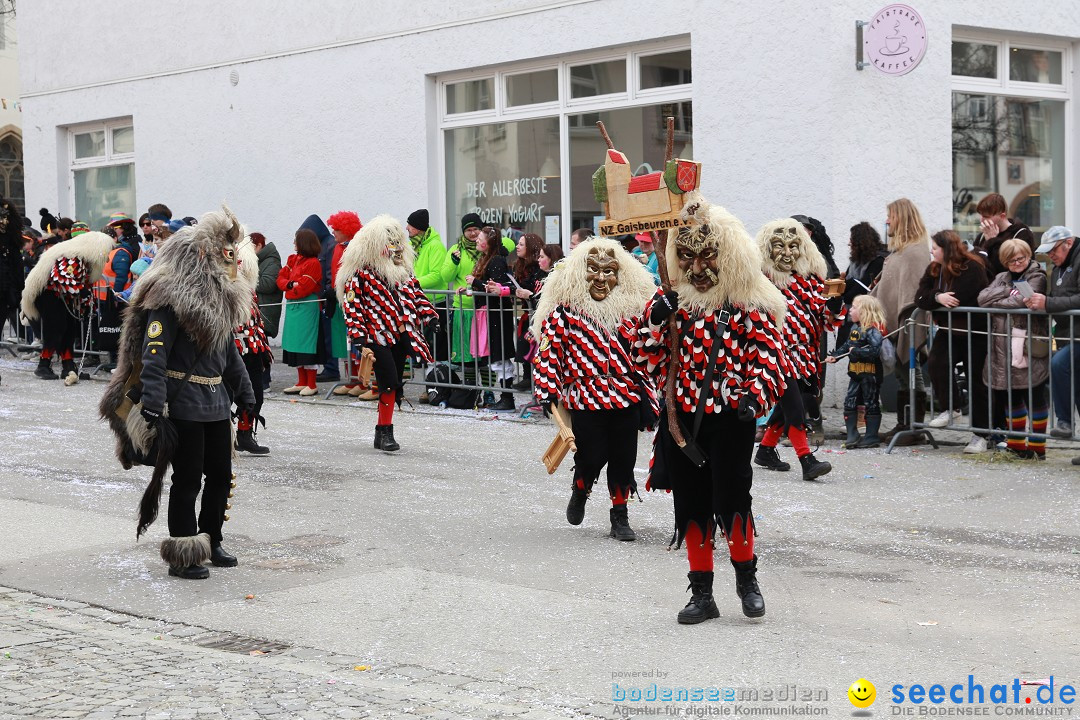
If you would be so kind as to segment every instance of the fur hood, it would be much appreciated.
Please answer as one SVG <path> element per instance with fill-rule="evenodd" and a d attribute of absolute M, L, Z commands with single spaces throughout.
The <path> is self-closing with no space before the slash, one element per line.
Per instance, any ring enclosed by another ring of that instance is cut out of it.
<path fill-rule="evenodd" d="M 612 331 L 625 319 L 641 315 L 646 305 L 657 290 L 649 271 L 615 240 L 601 237 L 593 237 L 581 243 L 563 260 L 557 263 L 543 283 L 536 311 L 532 319 L 530 331 L 538 339 L 542 323 L 558 306 L 563 305 L 577 310 Z M 588 292 L 586 259 L 593 248 L 611 252 L 619 262 L 618 283 L 606 299 L 595 301 Z"/>
<path fill-rule="evenodd" d="M 805 228 L 799 221 L 789 218 L 772 221 L 764 225 L 757 235 L 756 244 L 762 256 L 762 272 L 779 288 L 784 288 L 790 283 L 792 273 L 804 277 L 815 275 L 824 280 L 827 275 L 827 262 Z M 793 268 L 793 273 L 782 272 L 773 263 L 770 256 L 770 239 L 777 231 L 795 229 L 801 243 L 801 253 Z"/>
<path fill-rule="evenodd" d="M 350 242 L 342 256 L 340 265 L 335 282 L 335 290 L 339 299 L 344 297 L 344 286 L 361 268 L 367 268 L 384 279 L 393 287 L 407 281 L 413 276 L 413 268 L 416 255 L 408 236 L 400 222 L 391 215 L 381 214 L 369 221 Z M 404 264 L 396 266 L 385 250 L 392 242 L 402 249 Z"/>
<path fill-rule="evenodd" d="M 745 308 L 753 308 L 769 314 L 777 325 L 782 324 L 786 309 L 786 302 L 781 292 L 763 275 L 761 254 L 741 221 L 722 207 L 710 204 L 696 192 L 688 194 L 681 219 L 697 223 L 689 228 L 691 235 L 716 248 L 718 253 L 719 282 L 705 293 L 700 292 L 679 273 L 676 241 L 679 236 L 679 229 L 668 230 L 665 256 L 673 289 L 678 293 L 680 306 L 691 311 L 706 312 L 720 308 L 726 303 Z"/>
<path fill-rule="evenodd" d="M 102 232 L 89 232 L 80 236 L 55 244 L 44 253 L 26 279 L 21 302 L 23 315 L 31 319 L 38 319 L 39 315 L 34 303 L 47 284 L 50 273 L 57 260 L 61 258 L 77 258 L 85 262 L 89 269 L 89 281 L 93 283 L 100 279 L 110 253 L 117 245 L 114 238 Z"/>

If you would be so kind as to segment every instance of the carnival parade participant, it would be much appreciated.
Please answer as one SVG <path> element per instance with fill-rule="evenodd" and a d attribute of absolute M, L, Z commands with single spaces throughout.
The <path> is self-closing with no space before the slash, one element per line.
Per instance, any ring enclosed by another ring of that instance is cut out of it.
<path fill-rule="evenodd" d="M 50 367 L 53 356 L 60 356 L 64 385 L 72 385 L 79 381 L 74 356 L 74 347 L 83 323 L 89 328 L 94 303 L 93 286 L 101 277 L 110 255 L 115 246 L 114 238 L 101 232 L 87 232 L 78 237 L 55 244 L 44 253 L 26 279 L 21 301 L 22 312 L 29 320 L 41 320 L 42 349 L 35 375 L 40 378 L 54 380 L 58 377 Z"/>
<path fill-rule="evenodd" d="M 791 372 L 779 404 L 773 411 L 754 459 L 755 464 L 771 470 L 788 471 L 791 465 L 780 460 L 776 447 L 781 436 L 787 432 L 802 467 L 804 480 L 813 480 L 829 472 L 832 464 L 817 460 L 809 447 L 804 396 L 818 394 L 821 362 L 819 348 L 823 333 L 838 329 L 846 314 L 842 296 L 826 298 L 823 280 L 827 271 L 826 262 L 801 223 L 794 219 L 782 219 L 766 224 L 758 234 L 756 242 L 762 258 L 762 271 L 784 295 L 787 307 L 783 330 L 785 351 L 790 361 Z"/>
<path fill-rule="evenodd" d="M 379 215 L 363 227 L 344 252 L 336 278 L 336 292 L 341 301 L 348 334 L 355 344 L 371 350 L 375 356 L 374 370 L 379 392 L 377 422 L 374 441 L 375 449 L 391 452 L 401 449 L 393 434 L 393 414 L 395 403 L 400 406 L 403 386 L 402 379 L 406 358 L 411 356 L 422 362 L 434 362 L 424 336 L 424 325 L 437 321 L 438 315 L 413 274 L 414 250 L 401 224 L 390 215 Z"/>
<path fill-rule="evenodd" d="M 22 250 L 27 241 L 23 235 L 23 222 L 18 210 L 8 201 L 0 197 L 0 329 L 8 318 L 17 314 L 25 281 L 23 254 Z"/>
<path fill-rule="evenodd" d="M 530 329 L 539 345 L 533 361 L 536 399 L 549 415 L 554 403 L 569 411 L 576 440 L 575 474 L 566 515 L 569 524 L 580 525 L 584 518 L 586 502 L 603 468 L 607 465 L 607 484 L 612 506 L 609 512 L 610 536 L 625 542 L 637 539 L 628 522 L 627 501 L 638 491 L 634 473 L 638 431 L 653 426 L 658 408 L 652 381 L 636 370 L 631 354 L 631 341 L 636 335 L 641 312 L 656 288 L 647 270 L 613 239 L 593 238 L 574 249 L 545 279 Z"/>
<path fill-rule="evenodd" d="M 125 469 L 153 457 L 154 475 L 141 500 L 137 538 L 156 519 L 164 475 L 170 463 L 173 471 L 168 504 L 169 538 L 161 543 L 160 554 L 169 566 L 169 574 L 184 579 L 203 579 L 209 576 L 206 560 L 219 567 L 237 566 L 237 559 L 222 547 L 222 528 L 232 491 L 232 439 L 230 413 L 232 400 L 243 414 L 252 410 L 254 397 L 248 374 L 234 343 L 234 329 L 250 319 L 252 286 L 237 279 L 237 244 L 243 234 L 239 223 L 229 210 L 205 214 L 196 226 L 181 228 L 158 252 L 153 263 L 136 286 L 123 323 L 118 364 L 98 408 L 117 437 L 117 455 Z M 202 488 L 202 503 L 198 516 L 194 505 Z"/>
<path fill-rule="evenodd" d="M 269 454 L 269 447 L 258 445 L 257 438 L 258 425 L 265 422 L 261 414 L 264 399 L 263 382 L 264 373 L 272 362 L 272 354 L 256 292 L 259 279 L 259 261 L 256 248 L 246 230 L 238 247 L 238 271 L 240 280 L 251 287 L 250 312 L 245 322 L 234 329 L 234 341 L 244 363 L 252 388 L 254 400 L 252 408 L 237 412 L 235 449 L 257 455 Z"/>
<path fill-rule="evenodd" d="M 687 198 L 682 217 L 693 225 L 669 231 L 665 255 L 672 290 L 658 292 L 644 312 L 644 322 L 634 346 L 636 360 L 644 370 L 665 382 L 673 361 L 679 365 L 673 379 L 676 414 L 687 446 L 681 449 L 670 433 L 667 415 L 660 417 L 648 487 L 670 489 L 674 498 L 677 547 L 686 542 L 692 598 L 678 616 L 678 623 L 695 624 L 720 615 L 713 597 L 713 543 L 716 532 L 725 536 L 744 615 L 760 618 L 766 610 L 757 581 L 751 489 L 755 418 L 768 410 L 782 393 L 789 363 L 781 351 L 785 299 L 761 272 L 761 256 L 741 222 L 723 208 L 709 204 L 695 193 Z"/>

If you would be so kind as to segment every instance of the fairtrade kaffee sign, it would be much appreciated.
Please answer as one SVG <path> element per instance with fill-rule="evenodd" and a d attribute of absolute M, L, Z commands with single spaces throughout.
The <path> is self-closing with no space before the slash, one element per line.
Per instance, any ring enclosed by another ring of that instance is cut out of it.
<path fill-rule="evenodd" d="M 919 13 L 909 6 L 901 4 L 891 4 L 878 11 L 873 18 L 863 29 L 863 53 L 865 60 L 884 73 L 896 76 L 903 75 L 913 70 L 923 58 L 927 47 L 927 37 L 924 23 Z"/>

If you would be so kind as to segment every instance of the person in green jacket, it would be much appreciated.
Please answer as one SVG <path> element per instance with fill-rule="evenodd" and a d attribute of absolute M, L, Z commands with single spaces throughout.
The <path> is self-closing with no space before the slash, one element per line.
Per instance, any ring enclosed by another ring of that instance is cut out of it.
<path fill-rule="evenodd" d="M 449 356 L 449 349 L 447 331 L 441 328 L 449 328 L 449 307 L 446 294 L 441 292 L 433 293 L 428 291 L 446 291 L 449 284 L 442 278 L 442 268 L 446 258 L 447 251 L 441 237 L 435 229 L 430 227 L 429 213 L 426 207 L 415 211 L 408 216 L 405 227 L 416 255 L 414 266 L 414 274 L 430 302 L 434 305 L 439 316 L 438 323 L 429 323 L 424 330 L 425 338 L 436 360 L 446 360 Z M 421 402 L 426 401 L 426 395 L 421 394 Z"/>
<path fill-rule="evenodd" d="M 454 309 L 451 326 L 451 361 L 462 363 L 471 362 L 473 357 L 470 351 L 471 326 L 474 306 L 470 288 L 466 278 L 471 275 L 480 254 L 476 246 L 476 241 L 482 230 L 483 223 L 478 213 L 469 213 L 463 216 L 461 223 L 462 234 L 446 255 L 441 270 L 441 279 L 448 284 L 448 289 L 456 289 L 458 293 L 452 302 Z"/>

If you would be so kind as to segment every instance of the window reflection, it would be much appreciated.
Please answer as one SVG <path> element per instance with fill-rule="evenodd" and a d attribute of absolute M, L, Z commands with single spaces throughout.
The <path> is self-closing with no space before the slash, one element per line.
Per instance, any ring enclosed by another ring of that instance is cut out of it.
<path fill-rule="evenodd" d="M 1062 84 L 1062 53 L 1053 51 L 1018 48 L 1013 47 L 1009 54 L 1009 70 L 1010 80 L 1051 84 Z"/>

